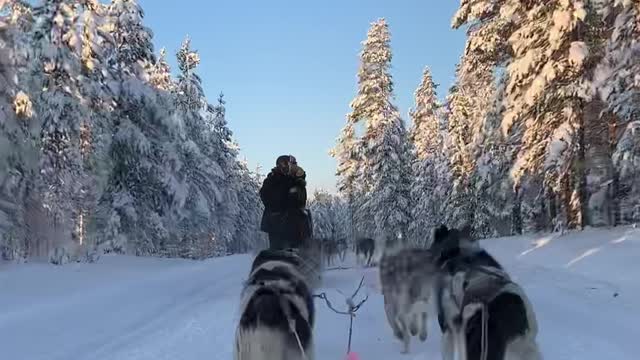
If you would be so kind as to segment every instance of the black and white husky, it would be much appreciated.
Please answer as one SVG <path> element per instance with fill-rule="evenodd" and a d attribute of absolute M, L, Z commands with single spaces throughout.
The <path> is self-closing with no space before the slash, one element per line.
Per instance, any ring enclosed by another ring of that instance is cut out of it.
<path fill-rule="evenodd" d="M 302 261 L 295 250 L 263 250 L 254 260 L 249 278 L 245 284 L 241 298 L 240 319 L 236 334 L 234 360 L 310 360 L 314 359 L 313 334 L 315 311 L 312 294 L 306 278 L 300 271 Z"/>
<path fill-rule="evenodd" d="M 499 263 L 465 232 L 456 230 L 450 230 L 443 226 L 436 231 L 433 248 L 439 252 L 437 263 L 440 272 L 435 288 L 435 294 L 438 311 L 438 320 L 443 333 L 442 353 L 445 360 L 542 360 L 536 340 L 538 330 L 536 318 L 532 307 L 522 288 L 512 280 Z"/>

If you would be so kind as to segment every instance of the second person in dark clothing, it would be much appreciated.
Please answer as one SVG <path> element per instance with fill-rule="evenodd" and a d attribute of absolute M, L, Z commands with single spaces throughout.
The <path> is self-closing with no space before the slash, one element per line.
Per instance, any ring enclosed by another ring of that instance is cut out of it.
<path fill-rule="evenodd" d="M 265 207 L 260 229 L 269 234 L 270 249 L 299 248 L 304 240 L 311 236 L 311 228 L 310 221 L 305 210 L 307 198 L 306 185 L 306 175 L 303 169 L 297 165 L 295 157 L 288 155 L 284 155 L 277 158 L 275 166 L 264 181 L 260 193 L 261 199 Z"/>

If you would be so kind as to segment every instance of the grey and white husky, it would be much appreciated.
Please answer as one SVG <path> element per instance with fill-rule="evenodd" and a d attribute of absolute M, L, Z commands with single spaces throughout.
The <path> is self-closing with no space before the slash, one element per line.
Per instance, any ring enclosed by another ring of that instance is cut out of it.
<path fill-rule="evenodd" d="M 443 226 L 436 231 L 433 248 L 438 249 L 437 263 L 439 274 L 435 286 L 435 295 L 438 312 L 438 319 L 443 335 L 442 353 L 445 360 L 537 360 L 542 359 L 536 340 L 538 329 L 537 322 L 532 306 L 522 288 L 512 280 L 499 263 L 465 232 L 447 229 Z"/>
<path fill-rule="evenodd" d="M 310 360 L 314 359 L 313 332 L 315 312 L 313 299 L 307 279 L 300 270 L 302 261 L 295 250 L 264 250 L 258 254 L 252 265 L 251 272 L 241 295 L 240 319 L 236 333 L 234 360 Z"/>
<path fill-rule="evenodd" d="M 429 250 L 417 248 L 409 248 L 407 249 L 385 250 L 380 262 L 379 271 L 386 316 L 395 337 L 402 341 L 403 346 L 402 353 L 409 353 L 411 336 L 417 336 L 423 343 L 427 338 L 427 320 L 429 299 L 436 279 L 437 271 L 435 266 L 436 260 L 433 253 Z"/>

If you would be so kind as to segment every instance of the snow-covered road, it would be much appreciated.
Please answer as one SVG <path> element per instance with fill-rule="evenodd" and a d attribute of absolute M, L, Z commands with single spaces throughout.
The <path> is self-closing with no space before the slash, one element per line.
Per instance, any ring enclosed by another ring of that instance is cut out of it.
<path fill-rule="evenodd" d="M 241 283 L 246 276 L 251 260 L 250 256 L 235 256 L 198 262 L 118 256 L 105 256 L 96 264 L 77 264 L 61 267 L 40 264 L 0 265 L 0 358 L 10 360 L 161 360 L 231 359 L 231 355 Z M 504 238 L 485 241 L 486 245 L 526 289 L 534 305 L 540 326 L 539 340 L 546 359 L 561 360 L 629 360 L 638 358 L 635 343 L 640 336 L 639 320 L 640 272 L 640 232 L 629 227 L 607 231 L 590 231 L 562 236 Z M 323 288 L 338 307 L 342 302 L 336 288 L 350 293 L 363 275 L 370 298 L 359 312 L 354 324 L 353 347 L 364 360 L 415 359 L 440 359 L 440 334 L 432 316 L 430 336 L 425 344 L 412 343 L 411 355 L 400 355 L 400 344 L 392 338 L 383 310 L 376 269 L 354 269 L 326 271 Z M 348 318 L 331 312 L 318 299 L 317 360 L 343 359 L 347 341 Z"/>

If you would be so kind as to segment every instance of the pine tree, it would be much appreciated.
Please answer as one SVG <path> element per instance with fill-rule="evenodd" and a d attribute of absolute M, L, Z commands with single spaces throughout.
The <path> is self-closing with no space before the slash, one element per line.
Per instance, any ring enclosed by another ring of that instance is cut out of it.
<path fill-rule="evenodd" d="M 633 121 L 628 124 L 622 137 L 618 143 L 617 147 L 613 156 L 614 165 L 618 175 L 619 187 L 620 215 L 622 223 L 635 223 L 640 222 L 640 121 Z"/>
<path fill-rule="evenodd" d="M 334 224 L 331 211 L 332 197 L 329 193 L 324 190 L 318 189 L 314 192 L 312 201 L 310 202 L 309 209 L 311 211 L 313 218 L 313 230 L 314 238 L 320 241 L 326 241 L 333 238 L 334 234 Z"/>
<path fill-rule="evenodd" d="M 415 153 L 412 162 L 412 176 L 413 180 L 411 185 L 410 198 L 415 202 L 411 208 L 411 219 L 409 233 L 410 240 L 417 245 L 425 244 L 430 238 L 431 229 L 443 221 L 439 207 L 444 200 L 441 193 L 437 192 L 439 176 L 436 170 L 439 162 L 443 161 L 443 140 L 440 128 L 440 121 L 438 112 L 439 106 L 435 90 L 437 86 L 433 81 L 429 68 L 425 68 L 422 81 L 415 93 L 415 108 L 409 113 L 413 123 L 409 137 Z"/>
<path fill-rule="evenodd" d="M 411 202 L 409 197 L 411 172 L 410 165 L 410 156 L 406 130 L 402 121 L 398 115 L 395 121 L 385 124 L 378 137 L 369 140 L 367 156 L 368 160 L 367 165 L 372 175 L 371 182 L 371 194 L 363 206 L 364 213 L 373 214 L 373 220 L 375 224 L 375 235 L 383 249 L 392 250 L 407 243 L 408 229 L 408 224 L 410 217 Z"/>
<path fill-rule="evenodd" d="M 640 71 L 640 46 L 637 40 L 640 35 L 640 4 L 636 1 L 625 1 L 603 0 L 599 10 L 604 18 L 613 18 L 610 35 L 605 45 L 605 55 L 596 71 L 596 80 L 593 85 L 601 94 L 602 98 L 608 103 L 610 109 L 624 120 L 635 118 L 640 111 L 638 104 L 640 97 L 640 87 L 634 79 Z"/>
<path fill-rule="evenodd" d="M 467 40 L 465 46 L 464 55 L 466 59 L 464 72 L 472 72 L 475 67 L 482 66 L 487 66 L 504 65 L 509 59 L 509 52 L 507 40 L 510 33 L 511 18 L 501 16 L 501 10 L 510 11 L 505 5 L 506 0 L 462 0 L 459 8 L 454 16 L 451 24 L 454 29 L 457 29 L 464 25 L 468 25 L 467 34 Z"/>
<path fill-rule="evenodd" d="M 351 232 L 352 226 L 349 215 L 350 212 L 348 203 L 345 199 L 338 195 L 334 195 L 332 198 L 331 211 L 330 209 L 333 225 L 333 231 L 334 229 L 333 237 L 338 240 L 343 239 L 348 243 Z"/>
<path fill-rule="evenodd" d="M 222 190 L 223 197 L 219 205 L 218 215 L 219 223 L 219 228 L 223 229 L 226 236 L 225 241 L 229 242 L 234 241 L 232 234 L 237 233 L 237 223 L 236 218 L 241 210 L 239 204 L 238 197 L 241 190 L 242 177 L 245 172 L 241 164 L 238 160 L 239 147 L 233 136 L 233 132 L 229 129 L 226 117 L 226 110 L 225 105 L 224 96 L 221 92 L 215 106 L 211 105 L 207 106 L 207 114 L 205 117 L 207 128 L 210 133 L 210 141 L 212 146 L 209 146 L 210 151 L 209 155 L 221 168 L 223 176 L 219 181 L 218 185 Z"/>
<path fill-rule="evenodd" d="M 436 111 L 439 106 L 436 93 L 436 89 L 438 85 L 434 83 L 429 68 L 425 68 L 424 71 L 422 81 L 415 93 L 415 108 L 410 111 L 410 116 L 413 124 L 409 134 L 409 138 L 415 150 L 417 159 L 422 160 L 436 153 L 441 150 L 441 137 L 439 131 L 439 125 Z"/>
<path fill-rule="evenodd" d="M 235 178 L 235 154 L 231 150 L 232 140 L 229 133 L 223 133 L 227 130 L 224 115 L 224 107 L 222 101 L 216 108 L 208 105 L 202 88 L 201 81 L 195 70 L 200 61 L 198 54 L 191 49 L 190 41 L 187 37 L 177 54 L 180 73 L 176 87 L 177 105 L 184 123 L 185 141 L 180 150 L 184 165 L 183 175 L 189 190 L 189 195 L 186 206 L 190 215 L 186 217 L 181 227 L 187 237 L 198 243 L 206 243 L 207 234 L 214 234 L 217 240 L 225 244 L 231 241 L 235 224 L 234 219 L 238 211 L 237 206 L 236 192 L 227 180 Z M 223 142 L 222 136 L 227 136 L 228 143 Z M 212 117 L 208 125 L 206 116 Z M 222 166 L 228 166 L 227 170 Z"/>
<path fill-rule="evenodd" d="M 383 18 L 373 23 L 363 44 L 360 67 L 358 73 L 358 93 L 350 105 L 352 111 L 347 116 L 347 124 L 343 130 L 333 155 L 338 158 L 338 175 L 340 179 L 339 188 L 349 201 L 352 212 L 352 223 L 357 231 L 365 233 L 376 227 L 373 222 L 374 214 L 369 212 L 374 207 L 364 205 L 370 200 L 373 184 L 372 180 L 375 175 L 373 171 L 374 167 L 371 162 L 375 152 L 371 152 L 370 145 L 378 138 L 378 144 L 385 131 L 385 127 L 395 123 L 399 117 L 396 108 L 392 103 L 393 95 L 393 85 L 391 76 L 389 72 L 392 55 L 390 48 L 390 35 L 387 23 Z M 355 135 L 358 128 L 363 128 L 363 135 L 359 138 Z"/>
<path fill-rule="evenodd" d="M 240 176 L 238 186 L 238 202 L 239 212 L 236 219 L 235 233 L 233 237 L 233 243 L 238 244 L 229 250 L 233 253 L 245 253 L 251 250 L 256 250 L 262 248 L 264 235 L 260 230 L 260 221 L 263 209 L 259 194 L 260 183 L 255 173 L 249 172 L 245 161 L 239 162 Z"/>
<path fill-rule="evenodd" d="M 109 58 L 109 66 L 121 77 L 134 77 L 143 78 L 147 77 L 147 72 L 145 68 L 154 63 L 154 59 L 152 39 L 153 35 L 152 31 L 143 25 L 144 13 L 142 9 L 138 4 L 136 0 L 112 0 L 108 10 L 110 21 L 106 28 L 110 30 L 113 44 L 113 48 Z"/>
<path fill-rule="evenodd" d="M 502 79 L 488 112 L 481 123 L 482 127 L 478 129 L 474 144 L 476 151 L 476 163 L 472 178 L 475 206 L 472 226 L 475 236 L 482 238 L 511 235 L 516 232 L 513 222 L 514 214 L 514 200 L 513 184 L 509 176 L 510 160 L 510 148 L 502 135 L 500 125 L 501 117 L 504 110 L 502 104 L 505 87 L 505 79 Z"/>
<path fill-rule="evenodd" d="M 39 141 L 42 151 L 40 162 L 40 175 L 37 181 L 45 208 L 49 211 L 57 237 L 64 237 L 72 230 L 70 221 L 80 206 L 81 198 L 81 189 L 87 175 L 84 170 L 81 158 L 81 120 L 88 116 L 88 108 L 75 99 L 80 93 L 81 61 L 77 50 L 80 43 L 78 28 L 80 7 L 74 1 L 51 0 L 34 9 L 34 16 L 39 18 L 33 29 L 33 39 L 34 43 L 31 65 L 25 76 L 31 79 L 29 86 L 34 103 L 34 110 L 41 125 Z"/>
<path fill-rule="evenodd" d="M 154 64 L 152 64 L 149 70 L 149 82 L 157 89 L 169 92 L 172 92 L 174 84 L 171 75 L 171 70 L 169 65 L 166 59 L 166 49 L 162 48 L 158 57 Z"/>
<path fill-rule="evenodd" d="M 120 252 L 130 252 L 140 255 L 168 254 L 176 256 L 174 248 L 176 241 L 177 224 L 183 216 L 180 212 L 186 198 L 185 191 L 178 175 L 182 165 L 176 157 L 179 127 L 175 121 L 173 112 L 174 104 L 168 93 L 159 93 L 144 80 L 148 77 L 145 70 L 153 60 L 151 33 L 142 23 L 142 11 L 134 1 L 116 0 L 110 5 L 109 12 L 111 36 L 114 40 L 112 48 L 108 49 L 108 60 L 114 92 L 115 107 L 113 113 L 113 136 L 109 151 L 111 170 L 105 191 L 100 200 L 98 219 L 99 240 L 104 249 Z"/>
<path fill-rule="evenodd" d="M 32 102 L 28 94 L 22 91 L 18 82 L 19 73 L 24 70 L 27 45 L 26 39 L 32 23 L 30 5 L 21 1 L 11 1 L 0 5 L 0 13 L 7 14 L 0 17 L 0 79 L 0 259 L 9 260 L 20 260 L 30 255 L 29 251 L 37 240 L 25 225 L 34 214 L 28 214 L 28 203 L 30 191 L 33 187 L 33 180 L 37 173 L 37 160 L 40 152 L 30 139 L 32 135 L 28 124 L 33 116 Z"/>
<path fill-rule="evenodd" d="M 619 166 L 614 163 L 619 162 L 618 139 L 622 140 L 633 126 L 630 122 L 634 120 L 640 112 L 638 104 L 640 88 L 634 78 L 640 70 L 640 61 L 638 56 L 640 49 L 637 39 L 640 33 L 640 5 L 635 1 L 624 2 L 604 0 L 598 3 L 600 7 L 596 7 L 607 30 L 603 32 L 604 43 L 600 44 L 601 59 L 594 72 L 594 79 L 591 90 L 601 98 L 591 101 L 598 103 L 601 99 L 610 115 L 599 119 L 598 126 L 592 126 L 590 131 L 586 134 L 589 143 L 603 144 L 596 148 L 596 157 L 591 151 L 586 158 L 599 160 L 597 174 L 589 174 L 589 179 L 597 178 L 601 184 L 591 185 L 599 190 L 593 194 L 590 200 L 590 213 L 594 213 L 598 210 L 606 212 L 601 217 L 606 218 L 605 224 L 611 225 L 629 221 L 622 218 L 630 211 L 624 203 L 629 187 L 620 177 Z M 593 118 L 593 112 L 601 109 L 592 109 L 588 112 Z M 592 210 L 594 201 L 600 208 Z M 594 142 L 593 135 L 599 135 Z"/>
<path fill-rule="evenodd" d="M 358 229 L 357 214 L 360 205 L 358 200 L 362 198 L 363 191 L 358 181 L 362 162 L 361 160 L 362 144 L 360 140 L 356 138 L 354 124 L 348 122 L 342 131 L 336 146 L 330 153 L 338 162 L 336 174 L 338 178 L 338 189 L 345 197 L 348 204 L 350 222 L 353 226 L 349 237 L 351 241 L 355 241 Z"/>
<path fill-rule="evenodd" d="M 153 51 L 151 31 L 143 25 L 143 11 L 134 0 L 114 0 L 108 5 L 95 0 L 47 0 L 33 6 L 27 1 L 11 0 L 0 3 L 0 162 L 0 256 L 6 260 L 53 254 L 52 261 L 59 264 L 83 254 L 73 244 L 93 245 L 94 238 L 104 250 L 137 254 L 200 257 L 225 254 L 233 237 L 253 247 L 264 245 L 258 229 L 261 206 L 257 193 L 258 177 L 237 161 L 238 148 L 227 125 L 222 97 L 217 105 L 210 105 L 205 99 L 199 79 L 190 69 L 174 84 L 164 55 L 156 61 Z M 186 48 L 186 64 L 193 65 L 194 53 Z"/>
<path fill-rule="evenodd" d="M 94 228 L 96 224 L 95 210 L 99 199 L 106 188 L 110 166 L 108 158 L 111 136 L 113 129 L 109 118 L 113 112 L 112 95 L 108 87 L 110 79 L 105 52 L 109 47 L 107 30 L 103 27 L 109 23 L 107 15 L 107 7 L 96 0 L 83 0 L 81 10 L 82 34 L 79 55 L 81 63 L 82 80 L 79 85 L 82 98 L 88 109 L 88 116 L 81 119 L 80 128 L 80 154 L 82 159 L 83 171 L 87 174 L 82 184 L 81 197 L 74 218 L 75 227 L 73 235 L 77 243 L 89 248 L 94 245 L 95 239 L 86 238 L 93 232 L 88 228 Z"/>
<path fill-rule="evenodd" d="M 548 210 L 558 214 L 557 220 L 572 227 L 584 226 L 586 217 L 586 195 L 584 170 L 582 166 L 584 158 L 584 127 L 582 121 L 583 100 L 579 95 L 579 84 L 585 65 L 589 60 L 589 51 L 583 30 L 587 12 L 582 1 L 571 2 L 556 0 L 543 3 L 523 3 L 513 0 L 508 0 L 500 11 L 503 18 L 513 20 L 513 29 L 508 41 L 514 57 L 507 68 L 508 80 L 505 99 L 506 109 L 502 126 L 504 133 L 510 137 L 509 141 L 518 143 L 519 149 L 512 173 L 517 185 L 524 183 L 543 183 L 538 193 L 542 191 L 548 199 L 556 197 L 560 200 L 558 210 Z M 554 204 L 553 200 L 548 200 L 547 204 Z"/>
<path fill-rule="evenodd" d="M 447 216 L 446 223 L 453 227 L 460 227 L 466 225 L 470 225 L 473 220 L 473 213 L 475 204 L 471 190 L 471 175 L 475 168 L 475 162 L 471 152 L 471 132 L 472 110 L 471 99 L 466 91 L 467 87 L 453 86 L 447 98 L 449 111 L 448 122 L 448 141 L 446 145 L 451 176 L 453 181 L 447 204 Z"/>

